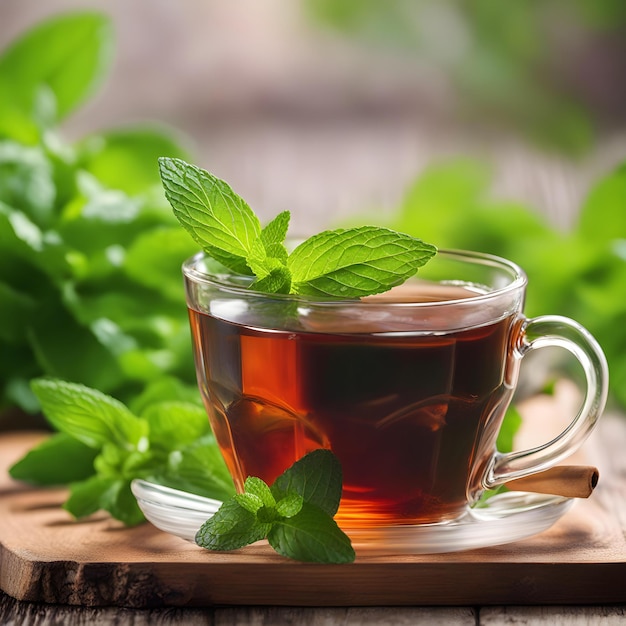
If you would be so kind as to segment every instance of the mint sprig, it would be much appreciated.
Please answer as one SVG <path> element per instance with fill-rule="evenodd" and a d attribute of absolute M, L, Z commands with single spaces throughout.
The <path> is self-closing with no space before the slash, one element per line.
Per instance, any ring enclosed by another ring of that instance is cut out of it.
<path fill-rule="evenodd" d="M 436 247 L 417 238 L 382 227 L 370 226 L 325 231 L 304 241 L 289 254 L 284 244 L 289 223 L 289 211 L 282 212 L 262 229 L 259 220 L 247 203 L 224 182 L 208 172 L 179 159 L 162 157 L 159 161 L 160 173 L 166 196 L 181 224 L 201 246 L 207 254 L 235 272 L 256 276 L 252 286 L 257 291 L 273 293 L 287 293 L 326 298 L 356 298 L 384 292 L 402 283 L 437 253 Z"/>
<path fill-rule="evenodd" d="M 321 449 L 311 452 L 296 462 L 275 480 L 271 488 L 258 477 L 248 477 L 244 484 L 244 492 L 236 495 L 224 502 L 220 509 L 202 525 L 196 536 L 196 544 L 209 550 L 226 551 L 237 549 L 266 538 L 275 551 L 285 557 L 300 561 L 328 563 L 351 563 L 355 556 L 350 540 L 332 518 L 338 509 L 342 488 L 341 466 L 335 455 L 328 450 Z"/>
<path fill-rule="evenodd" d="M 211 430 L 203 407 L 187 400 L 186 389 L 181 389 L 177 399 L 169 388 L 161 391 L 154 386 L 135 402 L 132 410 L 117 400 L 95 389 L 79 384 L 53 379 L 37 379 L 32 382 L 32 389 L 40 403 L 47 419 L 58 431 L 28 453 L 10 468 L 9 473 L 13 478 L 38 485 L 69 485 L 69 495 L 63 507 L 76 518 L 82 518 L 102 509 L 127 525 L 135 525 L 145 520 L 130 489 L 132 479 L 141 478 L 182 490 L 222 500 L 234 494 L 234 486 Z"/>

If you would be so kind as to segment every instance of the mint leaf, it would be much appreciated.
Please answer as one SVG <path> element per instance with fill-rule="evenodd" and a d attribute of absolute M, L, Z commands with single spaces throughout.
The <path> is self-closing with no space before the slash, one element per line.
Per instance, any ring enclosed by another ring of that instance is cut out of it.
<path fill-rule="evenodd" d="M 271 490 L 276 502 L 291 494 L 297 494 L 303 498 L 304 502 L 314 505 L 332 517 L 338 509 L 342 491 L 342 472 L 340 462 L 330 450 L 318 449 L 309 453 L 297 461 L 274 481 Z"/>
<path fill-rule="evenodd" d="M 382 227 L 366 226 L 323 232 L 308 239 L 297 247 L 288 258 L 288 266 L 292 275 L 292 292 L 310 296 L 354 298 L 383 292 L 403 282 L 412 275 L 436 253 L 436 248 L 417 239 Z"/>
<path fill-rule="evenodd" d="M 288 253 L 282 242 L 286 234 L 289 218 L 289 212 L 282 212 L 264 230 L 259 237 L 253 244 L 250 252 L 246 259 L 247 264 L 257 278 L 252 286 L 255 290 L 270 293 L 289 293 L 291 285 L 291 274 L 287 266 Z"/>
<path fill-rule="evenodd" d="M 292 517 L 301 511 L 305 500 L 299 494 L 291 493 L 286 496 L 276 503 L 276 510 L 279 515 L 285 518 Z"/>
<path fill-rule="evenodd" d="M 88 327 L 81 322 L 55 298 L 39 303 L 46 311 L 46 316 L 33 316 L 28 330 L 29 348 L 36 359 L 38 365 L 37 374 L 47 374 L 57 379 L 77 381 L 96 389 L 110 389 L 121 384 L 124 379 L 120 362 L 104 342 L 106 335 L 100 332 L 100 338 L 96 331 L 98 324 Z M 110 328 L 118 329 L 115 325 L 110 325 L 106 319 L 99 321 Z M 69 282 L 65 281 L 66 286 L 69 292 Z"/>
<path fill-rule="evenodd" d="M 81 442 L 64 433 L 55 433 L 31 450 L 8 470 L 12 478 L 39 485 L 61 485 L 86 479 L 94 473 L 94 461 L 97 451 Z"/>
<path fill-rule="evenodd" d="M 147 445 L 147 424 L 132 414 L 124 404 L 98 391 L 79 384 L 49 379 L 39 379 L 32 382 L 32 388 L 40 403 L 47 418 L 53 426 L 89 446 L 97 448 L 109 442 L 126 449 L 138 448 Z"/>
<path fill-rule="evenodd" d="M 120 521 L 127 526 L 135 526 L 145 521 L 145 518 L 130 488 L 130 480 L 123 481 L 121 480 L 114 483 L 113 487 L 105 492 L 103 500 L 101 502 L 101 508 L 106 511 L 114 518 Z"/>
<path fill-rule="evenodd" d="M 255 290 L 270 293 L 289 293 L 291 286 L 291 274 L 287 266 L 288 253 L 283 243 L 285 239 L 290 217 L 290 213 L 286 211 L 281 213 L 264 228 L 259 237 L 254 243 L 249 254 L 246 259 L 248 265 L 257 278 L 252 286 Z"/>
<path fill-rule="evenodd" d="M 269 275 L 273 268 L 285 265 L 280 259 L 268 256 L 267 250 L 260 236 L 252 245 L 250 252 L 246 258 L 246 263 L 258 280 L 262 280 Z"/>
<path fill-rule="evenodd" d="M 242 507 L 251 513 L 255 514 L 264 506 L 262 500 L 257 496 L 251 493 L 243 493 L 233 496 L 234 500 Z"/>
<path fill-rule="evenodd" d="M 289 211 L 284 211 L 279 214 L 263 228 L 260 237 L 261 240 L 269 257 L 274 257 L 284 262 L 287 261 L 288 253 L 283 243 L 285 241 L 290 220 L 290 215 Z"/>
<path fill-rule="evenodd" d="M 270 529 L 271 525 L 258 522 L 254 514 L 242 506 L 233 498 L 223 503 L 218 511 L 204 523 L 196 535 L 196 543 L 200 546 L 212 550 L 224 551 L 237 549 L 265 538 Z"/>
<path fill-rule="evenodd" d="M 5 50 L 0 58 L 0 80 L 3 96 L 0 100 L 0 135 L 4 130 L 12 137 L 13 131 L 10 124 L 13 115 L 21 114 L 23 124 L 34 123 L 28 119 L 41 105 L 40 100 L 45 92 L 47 99 L 52 100 L 50 122 L 62 119 L 93 91 L 102 77 L 112 56 L 112 25 L 109 17 L 93 12 L 85 11 L 70 13 L 47 20 L 31 29 Z M 5 112 L 13 114 L 6 117 Z"/>
<path fill-rule="evenodd" d="M 249 476 L 244 483 L 244 490 L 246 494 L 251 494 L 258 498 L 262 505 L 269 507 L 275 507 L 276 502 L 270 489 L 262 479 Z"/>
<path fill-rule="evenodd" d="M 155 455 L 149 450 L 141 451 L 123 448 L 113 443 L 107 442 L 103 446 L 99 454 L 94 461 L 94 467 L 98 475 L 124 479 L 128 481 L 137 476 L 141 477 L 147 473 L 152 471 L 157 460 L 155 460 Z"/>
<path fill-rule="evenodd" d="M 210 431 L 205 410 L 197 405 L 183 402 L 161 402 L 150 406 L 142 413 L 141 417 L 146 420 L 149 426 L 149 435 L 150 445 L 166 450 L 176 447 L 192 443 Z"/>
<path fill-rule="evenodd" d="M 268 273 L 264 275 L 262 279 L 256 281 L 251 285 L 254 290 L 266 293 L 278 293 L 289 294 L 291 286 L 291 274 L 288 268 L 281 262 L 275 259 L 269 259 L 268 264 L 271 268 Z"/>
<path fill-rule="evenodd" d="M 107 492 L 116 492 L 119 487 L 119 480 L 108 476 L 99 476 L 95 475 L 83 481 L 77 482 L 71 485 L 70 490 L 70 495 L 62 507 L 75 517 L 80 519 L 96 512 L 102 508 L 102 501 L 110 501 L 113 496 L 107 494 Z"/>
<path fill-rule="evenodd" d="M 197 252 L 197 247 L 193 240 L 179 227 L 175 226 L 170 228 L 159 228 L 138 235 L 128 248 L 123 267 L 126 274 L 139 285 L 158 291 L 170 300 L 184 306 L 184 287 L 180 274 L 181 259 L 187 259 Z M 160 310 L 166 308 L 161 305 Z M 145 270 L 150 267 L 150 271 Z"/>
<path fill-rule="evenodd" d="M 252 246 L 262 230 L 258 218 L 242 198 L 235 194 L 228 184 L 208 172 L 182 160 L 162 157 L 159 161 L 160 173 L 166 196 L 173 208 L 175 215 L 183 226 L 208 254 L 230 269 L 243 274 L 250 274 L 250 270 L 246 262 L 246 257 L 250 254 Z"/>
<path fill-rule="evenodd" d="M 128 406 L 135 415 L 141 416 L 144 410 L 148 409 L 151 405 L 167 401 L 174 401 L 195 404 L 200 407 L 203 407 L 197 384 L 187 384 L 180 379 L 172 376 L 163 376 L 149 382 L 140 394 L 134 397 Z"/>
<path fill-rule="evenodd" d="M 268 541 L 275 551 L 284 556 L 301 561 L 327 563 L 345 563 L 352 562 L 355 558 L 355 554 L 349 539 L 332 518 L 315 506 L 305 502 L 300 511 L 296 515 L 280 520 L 273 525 L 267 537 Z"/>
<path fill-rule="evenodd" d="M 206 435 L 192 444 L 170 452 L 165 469 L 154 477 L 155 482 L 174 488 L 223 501 L 231 497 L 235 492 L 234 484 L 213 435 Z"/>
<path fill-rule="evenodd" d="M 143 193 L 148 189 L 160 184 L 159 171 L 153 166 L 162 154 L 182 158 L 186 157 L 186 151 L 179 146 L 174 132 L 166 127 L 159 125 L 141 124 L 135 127 L 105 131 L 89 137 L 80 147 L 82 148 L 84 167 L 98 178 L 100 182 L 112 189 L 119 189 L 131 195 Z"/>
<path fill-rule="evenodd" d="M 121 521 L 128 526 L 132 526 L 142 523 L 145 519 L 130 489 L 130 484 L 122 479 L 111 477 L 94 476 L 84 481 L 72 484 L 70 488 L 70 496 L 63 506 L 70 514 L 79 519 L 92 514 L 100 510 L 104 510 L 110 513 L 112 517 Z"/>
<path fill-rule="evenodd" d="M 258 521 L 262 523 L 270 523 L 281 517 L 276 508 L 276 503 L 270 489 L 264 481 L 256 477 L 248 477 L 244 484 L 244 493 L 233 496 L 243 507 L 255 514 Z"/>

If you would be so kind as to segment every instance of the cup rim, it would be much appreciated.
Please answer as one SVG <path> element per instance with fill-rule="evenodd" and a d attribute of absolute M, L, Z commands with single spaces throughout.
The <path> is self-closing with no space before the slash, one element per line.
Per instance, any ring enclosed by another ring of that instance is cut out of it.
<path fill-rule="evenodd" d="M 399 308 L 414 307 L 424 308 L 428 307 L 485 302 L 525 287 L 528 281 L 526 273 L 519 265 L 503 257 L 488 253 L 450 248 L 439 248 L 436 256 L 443 255 L 454 260 L 469 261 L 475 264 L 499 268 L 510 272 L 512 279 L 507 285 L 482 294 L 477 294 L 469 298 L 463 298 L 430 302 L 382 301 L 353 298 L 340 299 L 336 298 L 323 299 L 305 295 L 295 294 L 270 293 L 253 290 L 246 286 L 235 284 L 225 279 L 227 274 L 216 274 L 204 272 L 197 269 L 198 262 L 211 257 L 202 250 L 183 262 L 182 271 L 185 278 L 196 283 L 214 287 L 226 292 L 248 298 L 261 298 L 287 302 L 299 302 L 324 306 L 339 306 L 344 305 L 371 307 L 378 306 Z M 244 275 L 236 275 L 246 279 Z"/>

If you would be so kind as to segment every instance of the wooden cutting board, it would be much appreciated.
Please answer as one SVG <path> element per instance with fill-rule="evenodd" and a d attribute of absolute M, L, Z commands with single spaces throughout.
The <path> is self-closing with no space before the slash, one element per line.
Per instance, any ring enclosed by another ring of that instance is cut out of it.
<path fill-rule="evenodd" d="M 133 607 L 235 605 L 331 606 L 546 604 L 613 603 L 626 601 L 626 454 L 626 418 L 605 416 L 585 448 L 585 461 L 600 467 L 600 484 L 589 500 L 579 501 L 550 530 L 518 543 L 464 552 L 437 555 L 393 556 L 358 555 L 356 562 L 346 565 L 301 564 L 279 557 L 264 543 L 231 553 L 211 553 L 146 524 L 128 530 L 102 513 L 78 523 L 59 507 L 66 496 L 64 489 L 38 490 L 11 481 L 5 469 L 42 436 L 31 433 L 11 433 L 0 436 L 0 588 L 15 599 L 93 606 L 111 605 Z M 536 422 L 543 424 L 557 412 L 556 399 L 539 399 L 529 410 Z"/>

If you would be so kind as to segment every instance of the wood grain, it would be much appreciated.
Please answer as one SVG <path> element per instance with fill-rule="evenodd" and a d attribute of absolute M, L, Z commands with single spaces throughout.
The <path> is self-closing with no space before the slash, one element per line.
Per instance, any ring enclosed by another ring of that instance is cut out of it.
<path fill-rule="evenodd" d="M 478 623 L 482 626 L 498 626 L 505 624 L 512 626 L 590 626 L 594 624 L 602 624 L 602 626 L 620 626 L 626 623 L 626 608 L 622 606 L 592 607 L 576 607 L 560 606 L 558 607 L 503 607 L 485 608 L 481 610 Z"/>
<path fill-rule="evenodd" d="M 344 608 L 322 607 L 311 608 L 293 607 L 262 607 L 190 608 L 132 609 L 116 607 L 82 607 L 19 602 L 0 592 L 0 623 L 4 626 L 58 626 L 65 623 L 74 626 L 129 626 L 225 626 L 229 625 L 272 626 L 288 625 L 311 626 L 330 626 L 338 623 L 344 626 L 408 626 L 416 624 L 427 624 L 431 626 L 476 626 L 479 612 L 474 608 L 458 607 L 349 607 Z"/>
<path fill-rule="evenodd" d="M 626 426 L 623 418 L 606 416 L 590 442 L 588 460 L 600 468 L 601 481 L 590 500 L 579 501 L 553 528 L 537 536 L 514 544 L 451 554 L 412 556 L 359 556 L 355 563 L 343 566 L 315 565 L 286 561 L 262 543 L 229 554 L 211 553 L 162 532 L 147 524 L 128 530 L 101 513 L 83 522 L 74 522 L 60 507 L 66 495 L 63 489 L 35 490 L 5 479 L 0 483 L 0 558 L 0 588 L 16 599 L 72 605 L 133 607 L 241 605 L 308 606 L 386 606 L 455 605 L 619 603 L 625 601 L 626 549 L 625 462 Z M 33 434 L 13 434 L 0 437 L 0 460 L 7 465 L 33 443 Z"/>

